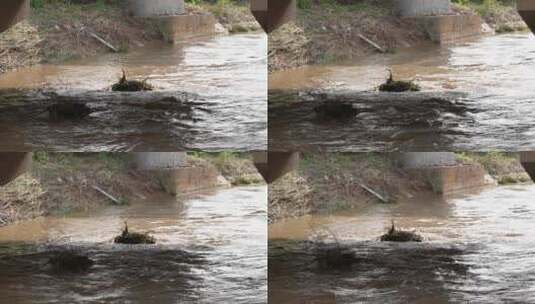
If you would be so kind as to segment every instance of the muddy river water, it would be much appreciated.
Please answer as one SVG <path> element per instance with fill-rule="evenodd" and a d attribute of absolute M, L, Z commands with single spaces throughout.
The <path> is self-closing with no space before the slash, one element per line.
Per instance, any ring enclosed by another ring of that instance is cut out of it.
<path fill-rule="evenodd" d="M 444 124 L 437 128 L 406 127 L 398 125 L 400 114 L 385 112 L 359 117 L 352 121 L 323 125 L 310 121 L 292 121 L 290 117 L 270 117 L 270 145 L 278 149 L 315 146 L 332 150 L 357 151 L 385 149 L 392 150 L 442 150 L 446 149 L 465 150 L 500 149 L 509 150 L 535 147 L 535 120 L 531 114 L 535 109 L 535 37 L 530 33 L 517 33 L 485 37 L 470 42 L 448 47 L 432 45 L 399 51 L 395 54 L 370 56 L 357 61 L 341 65 L 312 66 L 289 71 L 273 73 L 269 78 L 269 89 L 316 89 L 369 91 L 383 83 L 388 75 L 387 68 L 391 68 L 396 79 L 415 79 L 424 91 L 465 93 L 461 100 L 476 109 L 462 116 L 444 112 L 440 120 Z M 385 123 L 385 116 L 390 123 Z"/>
<path fill-rule="evenodd" d="M 267 39 L 265 34 L 253 33 L 199 39 L 175 45 L 163 44 L 151 45 L 123 54 L 113 54 L 56 65 L 41 65 L 0 75 L 0 89 L 13 88 L 45 88 L 61 94 L 68 94 L 108 89 L 120 78 L 122 68 L 126 69 L 129 77 L 142 80 L 146 79 L 156 87 L 156 91 L 172 97 L 179 92 L 192 93 L 191 102 L 202 102 L 207 110 L 194 113 L 195 120 L 184 120 L 166 111 L 140 113 L 135 111 L 125 114 L 111 111 L 93 114 L 82 121 L 55 123 L 29 115 L 22 115 L 15 109 L 3 110 L 0 135 L 2 139 L 0 150 L 28 150 L 45 147 L 49 150 L 120 151 L 126 150 L 153 151 L 174 151 L 181 149 L 221 150 L 230 148 L 238 150 L 266 150 L 267 131 L 266 84 L 267 63 L 266 59 Z"/>
<path fill-rule="evenodd" d="M 269 229 L 269 298 L 276 303 L 336 303 L 380 303 L 533 303 L 535 299 L 534 293 L 535 271 L 535 240 L 532 234 L 535 228 L 534 185 L 519 185 L 486 189 L 482 192 L 442 199 L 426 196 L 416 197 L 409 201 L 394 205 L 370 205 L 359 210 L 340 213 L 329 216 L 308 216 L 271 225 Z M 355 256 L 353 263 L 335 266 L 325 266 L 314 252 L 323 246 L 334 243 L 331 235 L 336 235 L 339 243 Z M 399 227 L 409 230 L 414 229 L 424 237 L 424 243 L 380 243 L 377 238 L 388 229 L 392 218 Z"/>
<path fill-rule="evenodd" d="M 0 302 L 23 303 L 267 303 L 266 197 L 267 191 L 265 186 L 227 189 L 181 201 L 162 197 L 134 203 L 124 208 L 113 207 L 93 213 L 64 217 L 48 217 L 0 228 L 0 286 L 3 291 L 0 296 Z M 74 249 L 86 254 L 96 262 L 86 273 L 58 273 L 50 269 L 48 261 L 55 253 Z M 157 239 L 157 245 L 117 245 L 112 242 L 113 238 L 122 228 L 123 220 L 128 220 L 129 228 L 138 231 L 148 231 Z"/>

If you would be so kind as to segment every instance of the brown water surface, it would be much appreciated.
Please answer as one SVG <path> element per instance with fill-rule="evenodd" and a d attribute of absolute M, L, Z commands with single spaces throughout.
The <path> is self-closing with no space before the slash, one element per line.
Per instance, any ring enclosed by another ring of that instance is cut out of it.
<path fill-rule="evenodd" d="M 269 228 L 269 298 L 275 303 L 336 303 L 377 303 L 529 303 L 535 301 L 534 285 L 535 279 L 535 240 L 532 234 L 535 228 L 535 206 L 532 199 L 535 194 L 535 185 L 519 185 L 487 189 L 477 193 L 441 199 L 427 195 L 415 197 L 395 205 L 371 204 L 362 209 L 327 215 L 313 215 L 272 224 Z M 378 238 L 389 229 L 392 218 L 398 227 L 408 230 L 414 230 L 425 238 L 423 243 L 401 243 L 379 242 Z M 337 238 L 341 248 L 354 255 L 352 262 L 341 265 L 325 264 L 321 258 L 325 250 L 337 247 L 332 235 Z"/>
<path fill-rule="evenodd" d="M 461 92 L 467 95 L 458 100 L 470 105 L 474 110 L 463 115 L 445 112 L 436 120 L 440 126 L 429 127 L 398 125 L 400 115 L 408 116 L 408 112 L 385 111 L 378 113 L 362 113 L 350 121 L 322 123 L 306 118 L 285 116 L 282 111 L 269 116 L 269 149 L 286 150 L 297 150 L 318 148 L 340 151 L 414 150 L 429 151 L 458 150 L 462 151 L 499 150 L 517 150 L 535 147 L 535 121 L 529 113 L 533 112 L 535 102 L 535 37 L 530 33 L 515 33 L 486 37 L 470 42 L 448 47 L 429 45 L 400 51 L 394 54 L 369 56 L 360 60 L 336 65 L 313 66 L 273 73 L 269 77 L 269 90 L 297 89 L 302 90 L 317 89 L 367 91 L 373 90 L 388 77 L 387 69 L 392 68 L 395 79 L 413 79 L 427 92 Z"/>
<path fill-rule="evenodd" d="M 110 207 L 99 212 L 86 213 L 65 217 L 47 217 L 0 228 L 0 285 L 3 291 L 0 297 L 0 302 L 23 303 L 266 303 L 267 284 L 266 231 L 266 186 L 234 188 L 185 200 L 157 197 L 134 203 L 126 207 Z M 47 261 L 58 252 L 62 252 L 74 249 L 95 261 L 95 265 L 86 272 L 78 273 L 58 273 L 53 271 Z M 128 220 L 129 229 L 137 231 L 148 232 L 156 238 L 157 245 L 127 245 L 113 244 L 113 238 L 121 231 L 124 220 Z"/>
<path fill-rule="evenodd" d="M 266 80 L 266 34 L 253 33 L 200 39 L 175 45 L 164 44 L 148 45 L 139 50 L 123 54 L 112 54 L 55 65 L 40 65 L 0 75 L 0 89 L 21 88 L 42 88 L 64 95 L 106 90 L 120 77 L 122 68 L 126 69 L 129 77 L 135 79 L 147 79 L 164 95 L 174 96 L 183 92 L 191 93 L 193 102 L 202 102 L 209 111 L 195 111 L 193 120 L 185 120 L 172 113 L 161 111 L 157 113 L 136 111 L 115 113 L 111 111 L 94 113 L 83 121 L 56 123 L 29 115 L 17 108 L 0 108 L 2 115 L 0 126 L 0 150 L 32 150 L 41 148 L 63 151 L 123 151 L 127 150 L 150 151 L 169 151 L 193 149 L 216 150 L 232 149 L 237 150 L 265 150 L 267 137 Z"/>

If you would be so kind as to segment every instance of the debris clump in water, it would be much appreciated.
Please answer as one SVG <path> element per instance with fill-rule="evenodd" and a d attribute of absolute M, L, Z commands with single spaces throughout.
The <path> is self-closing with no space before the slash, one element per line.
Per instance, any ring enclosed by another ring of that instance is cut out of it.
<path fill-rule="evenodd" d="M 117 83 L 113 84 L 112 89 L 112 91 L 132 92 L 139 91 L 152 91 L 154 87 L 145 80 L 141 81 L 135 80 L 127 80 L 126 73 L 123 69 L 123 74 L 122 76 Z"/>
<path fill-rule="evenodd" d="M 128 227 L 126 221 L 125 223 L 125 227 L 122 232 L 121 235 L 117 236 L 114 240 L 114 243 L 127 244 L 155 244 L 155 238 L 146 233 L 143 233 L 129 232 Z"/>
<path fill-rule="evenodd" d="M 419 235 L 414 232 L 399 230 L 398 231 L 395 227 L 394 221 L 392 221 L 392 225 L 388 232 L 388 233 L 385 234 L 381 236 L 380 240 L 383 242 L 422 242 L 423 238 Z"/>
<path fill-rule="evenodd" d="M 357 109 L 354 108 L 352 104 L 344 103 L 340 103 L 326 102 L 319 106 L 314 109 L 318 116 L 323 118 L 334 119 L 346 120 L 347 119 L 354 118 L 358 113 Z"/>
<path fill-rule="evenodd" d="M 55 271 L 60 272 L 80 272 L 87 271 L 94 263 L 94 261 L 84 255 L 79 254 L 73 251 L 58 252 L 54 257 L 50 258 L 49 263 Z"/>
<path fill-rule="evenodd" d="M 419 91 L 421 90 L 420 86 L 412 81 L 406 81 L 394 80 L 393 77 L 392 71 L 390 71 L 389 79 L 388 77 L 387 81 L 379 86 L 379 91 L 384 92 L 400 92 L 415 91 Z"/>
<path fill-rule="evenodd" d="M 57 103 L 52 105 L 47 108 L 49 115 L 50 119 L 55 121 L 68 120 L 76 120 L 81 119 L 87 116 L 92 112 L 90 108 L 85 104 L 83 103 Z"/>

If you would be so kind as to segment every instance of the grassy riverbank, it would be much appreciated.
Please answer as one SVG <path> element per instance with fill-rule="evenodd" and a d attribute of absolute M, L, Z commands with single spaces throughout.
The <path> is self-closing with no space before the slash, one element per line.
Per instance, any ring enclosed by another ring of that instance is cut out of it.
<path fill-rule="evenodd" d="M 59 215 L 96 209 L 118 203 L 112 201 L 94 187 L 104 190 L 118 200 L 121 205 L 157 194 L 166 194 L 157 175 L 147 172 L 136 170 L 132 160 L 132 154 L 124 153 L 54 153 L 38 152 L 33 154 L 33 162 L 31 170 L 0 189 L 0 226 L 22 220 L 49 215 Z M 190 153 L 187 159 L 188 165 L 197 167 L 210 166 L 216 167 L 232 186 L 264 183 L 253 164 L 252 159 L 249 154 L 219 153 L 208 154 Z"/>
<path fill-rule="evenodd" d="M 30 17 L 4 33 L 0 33 L 0 74 L 7 71 L 40 63 L 59 63 L 69 60 L 96 56 L 110 52 L 110 49 L 93 37 L 90 32 L 97 35 L 115 47 L 121 52 L 126 52 L 150 43 L 162 40 L 162 35 L 156 21 L 149 19 L 136 18 L 129 15 L 123 0 L 90 0 L 86 1 L 74 0 L 33 0 Z M 195 1 L 195 4 L 188 4 L 187 8 L 190 13 L 213 13 L 222 26 L 230 32 L 239 32 L 260 29 L 246 5 L 230 1 L 219 0 L 215 2 Z"/>
<path fill-rule="evenodd" d="M 454 0 L 454 9 L 459 12 L 463 13 L 476 13 L 481 16 L 484 21 L 489 25 L 498 33 L 502 33 L 527 30 L 527 26 L 518 13 L 516 9 L 516 1 L 512 0 Z"/>
<path fill-rule="evenodd" d="M 269 186 L 269 223 L 282 219 L 317 213 L 329 213 L 362 207 L 369 203 L 383 203 L 376 196 L 370 193 L 369 189 L 373 190 L 390 203 L 394 203 L 399 200 L 408 199 L 417 193 L 426 192 L 432 193 L 434 189 L 432 177 L 418 174 L 412 174 L 403 169 L 398 163 L 396 154 L 388 153 L 331 153 L 325 154 L 316 153 L 312 154 L 302 154 L 303 158 L 297 170 L 285 176 Z M 530 181 L 519 161 L 517 154 L 501 153 L 458 153 L 458 164 L 479 164 L 500 184 L 520 183 Z"/>
<path fill-rule="evenodd" d="M 301 0 L 299 6 L 297 20 L 281 27 L 269 36 L 269 72 L 294 68 L 305 65 L 341 62 L 365 56 L 377 52 L 376 48 L 361 38 L 364 37 L 372 41 L 388 52 L 394 52 L 398 49 L 421 44 L 429 40 L 429 36 L 424 28 L 414 20 L 401 18 L 395 13 L 394 1 L 380 1 L 368 0 L 352 1 L 330 0 L 321 1 Z M 484 0 L 486 1 L 459 1 L 463 4 L 453 4 L 453 11 L 464 14 L 480 14 L 484 20 L 499 32 L 522 29 L 526 29 L 526 25 L 522 21 L 511 1 Z"/>

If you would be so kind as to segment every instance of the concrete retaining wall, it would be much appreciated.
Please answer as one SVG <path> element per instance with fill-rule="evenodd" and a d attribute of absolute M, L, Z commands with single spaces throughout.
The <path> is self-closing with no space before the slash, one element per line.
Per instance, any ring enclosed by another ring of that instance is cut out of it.
<path fill-rule="evenodd" d="M 129 0 L 128 3 L 130 11 L 134 16 L 141 17 L 155 17 L 162 16 L 179 15 L 185 13 L 185 7 L 184 0 Z"/>
<path fill-rule="evenodd" d="M 212 166 L 201 167 L 182 167 L 178 169 L 162 170 L 156 171 L 155 173 L 160 180 L 162 185 L 168 193 L 174 195 L 185 194 L 201 190 L 209 189 L 217 187 L 220 185 L 219 174 L 218 170 Z"/>
<path fill-rule="evenodd" d="M 397 0 L 397 4 L 396 2 L 398 13 L 402 16 L 417 16 L 436 15 L 447 14 L 451 13 L 450 0 Z"/>
<path fill-rule="evenodd" d="M 472 165 L 462 165 L 452 166 L 434 167 L 418 169 L 413 169 L 415 174 L 423 174 L 431 184 L 435 192 L 443 194 L 449 194 L 480 188 L 487 185 L 485 178 L 486 172 L 482 166 L 478 164 Z"/>
<path fill-rule="evenodd" d="M 215 33 L 215 28 L 216 20 L 214 16 L 210 14 L 192 14 L 190 15 L 186 15 L 162 17 L 158 18 L 160 29 L 166 41 L 171 43 L 175 43 L 187 38 L 213 34 Z"/>
<path fill-rule="evenodd" d="M 413 168 L 423 168 L 437 166 L 453 166 L 457 164 L 456 158 L 454 152 L 407 152 L 399 155 L 399 159 L 402 166 L 403 167 L 408 169 Z"/>
<path fill-rule="evenodd" d="M 482 36 L 482 28 L 483 20 L 477 15 L 446 15 L 444 16 L 428 16 L 415 18 L 415 20 L 421 24 L 426 30 L 432 41 L 442 44 L 450 44 L 464 41 Z"/>
<path fill-rule="evenodd" d="M 185 162 L 186 152 L 147 152 L 145 153 L 135 153 L 134 155 L 135 163 L 137 168 L 143 170 L 152 170 L 173 168 L 182 167 Z"/>

